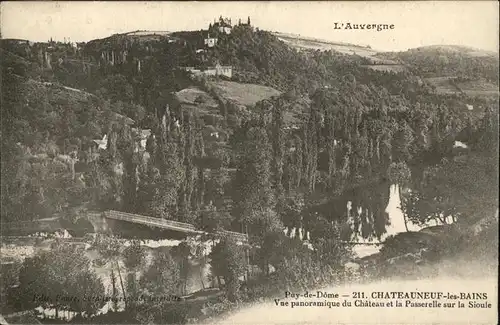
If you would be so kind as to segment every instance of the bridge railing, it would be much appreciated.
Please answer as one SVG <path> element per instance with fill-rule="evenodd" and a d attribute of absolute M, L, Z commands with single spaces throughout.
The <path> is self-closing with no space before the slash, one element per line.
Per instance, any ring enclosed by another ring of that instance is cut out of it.
<path fill-rule="evenodd" d="M 177 229 L 186 232 L 190 232 L 203 233 L 197 230 L 194 225 L 186 223 L 152 217 L 110 210 L 104 212 L 104 216 L 109 218 L 137 223 L 146 225 L 164 227 L 164 228 Z M 243 242 L 248 242 L 248 236 L 242 233 L 224 230 L 216 231 L 216 235 L 223 237 L 230 237 Z"/>
<path fill-rule="evenodd" d="M 137 223 L 154 225 L 167 227 L 171 227 L 183 229 L 191 231 L 196 231 L 195 225 L 169 220 L 145 216 L 111 210 L 109 210 L 104 212 L 105 216 L 114 219 L 129 221 Z"/>

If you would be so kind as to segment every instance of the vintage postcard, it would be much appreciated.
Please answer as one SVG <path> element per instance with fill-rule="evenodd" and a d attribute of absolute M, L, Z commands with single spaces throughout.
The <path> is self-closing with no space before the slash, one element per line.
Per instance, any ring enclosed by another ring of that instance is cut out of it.
<path fill-rule="evenodd" d="M 1 2 L 1 179 L 0 324 L 202 324 L 206 325 L 439 324 L 498 324 L 498 281 L 499 2 L 495 1 L 401 1 L 135 2 Z"/>

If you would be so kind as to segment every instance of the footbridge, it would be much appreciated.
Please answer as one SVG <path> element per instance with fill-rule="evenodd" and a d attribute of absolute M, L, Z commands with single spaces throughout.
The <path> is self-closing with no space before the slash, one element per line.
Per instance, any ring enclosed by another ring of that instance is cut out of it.
<path fill-rule="evenodd" d="M 205 234 L 210 234 L 204 231 L 199 230 L 192 224 L 175 221 L 136 214 L 129 213 L 111 210 L 103 211 L 101 215 L 104 219 L 111 220 L 116 220 L 133 224 L 140 225 L 182 234 L 187 236 L 191 236 Z M 222 238 L 230 238 L 243 243 L 248 243 L 248 236 L 242 233 L 224 230 L 219 230 L 213 234 Z M 99 213 L 93 213 L 94 216 Z"/>
<path fill-rule="evenodd" d="M 203 233 L 202 231 L 198 231 L 192 224 L 185 223 L 164 219 L 151 217 L 147 216 L 122 212 L 111 210 L 102 212 L 104 217 L 110 219 L 125 221 L 127 222 L 165 229 L 194 235 Z"/>

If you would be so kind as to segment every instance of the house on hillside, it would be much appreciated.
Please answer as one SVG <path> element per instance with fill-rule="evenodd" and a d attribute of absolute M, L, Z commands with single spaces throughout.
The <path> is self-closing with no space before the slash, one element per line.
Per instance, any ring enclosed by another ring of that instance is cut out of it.
<path fill-rule="evenodd" d="M 218 40 L 217 38 L 211 37 L 208 33 L 207 38 L 204 39 L 204 45 L 207 47 L 211 48 L 215 46 L 217 44 Z"/>
<path fill-rule="evenodd" d="M 456 161 L 460 161 L 464 160 L 471 149 L 470 148 L 466 143 L 459 141 L 454 141 L 454 143 L 452 149 L 453 159 Z"/>
<path fill-rule="evenodd" d="M 106 150 L 107 148 L 108 139 L 106 133 L 102 139 L 97 139 L 92 141 L 97 144 L 97 149 L 102 150 Z"/>
<path fill-rule="evenodd" d="M 217 63 L 215 67 L 215 75 L 218 76 L 225 76 L 229 78 L 232 78 L 232 66 L 223 66 L 218 63 Z"/>
<path fill-rule="evenodd" d="M 232 78 L 232 66 L 223 66 L 218 63 L 214 66 L 210 66 L 203 70 L 198 68 L 192 67 L 181 67 L 182 70 L 189 72 L 193 75 L 198 76 L 196 75 L 215 76 L 224 76 L 228 78 Z"/>
<path fill-rule="evenodd" d="M 461 148 L 466 149 L 469 147 L 466 144 L 460 141 L 455 141 L 454 144 L 453 148 Z"/>

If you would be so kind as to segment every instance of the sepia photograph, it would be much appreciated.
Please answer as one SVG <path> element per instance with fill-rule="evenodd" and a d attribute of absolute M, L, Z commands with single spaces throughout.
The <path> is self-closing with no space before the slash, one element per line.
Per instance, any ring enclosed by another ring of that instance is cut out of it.
<path fill-rule="evenodd" d="M 499 118 L 499 2 L 495 1 L 129 1 L 3 1 L 0 5 L 1 123 L 0 324 L 220 325 L 498 324 Z"/>

